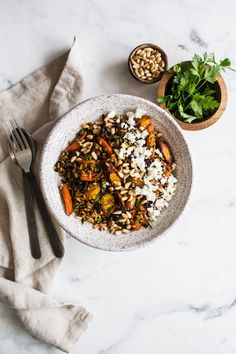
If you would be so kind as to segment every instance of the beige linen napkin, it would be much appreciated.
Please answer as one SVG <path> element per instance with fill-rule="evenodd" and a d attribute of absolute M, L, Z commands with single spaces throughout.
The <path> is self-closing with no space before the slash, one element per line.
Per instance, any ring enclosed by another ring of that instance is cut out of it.
<path fill-rule="evenodd" d="M 13 163 L 8 156 L 6 139 L 3 130 L 0 128 L 0 176 L 1 180 L 0 187 L 0 301 L 15 309 L 17 315 L 29 333 L 34 337 L 44 342 L 49 343 L 64 351 L 68 352 L 73 344 L 86 328 L 91 315 L 82 307 L 74 304 L 63 304 L 50 297 L 47 293 L 60 264 L 61 260 L 54 257 L 41 220 L 37 212 L 36 217 L 40 244 L 42 252 L 41 260 L 35 260 L 31 257 L 25 213 L 21 169 Z M 79 63 L 80 58 L 77 39 L 69 51 L 46 66 L 36 71 L 9 89 L 0 93 L 0 122 L 15 118 L 20 126 L 32 133 L 37 145 L 37 154 L 34 166 L 34 175 L 38 178 L 38 160 L 42 145 L 55 120 L 64 114 L 81 100 L 82 82 Z M 58 233 L 64 245 L 65 239 L 61 229 L 57 226 Z"/>

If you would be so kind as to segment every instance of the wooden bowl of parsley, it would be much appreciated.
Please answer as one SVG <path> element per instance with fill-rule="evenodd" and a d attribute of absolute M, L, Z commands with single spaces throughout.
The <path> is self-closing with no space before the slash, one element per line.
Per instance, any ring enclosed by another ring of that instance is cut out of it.
<path fill-rule="evenodd" d="M 228 58 L 223 59 L 217 65 L 215 58 L 214 53 L 209 54 L 204 53 L 202 57 L 196 54 L 193 57 L 191 61 L 182 62 L 175 65 L 164 74 L 159 84 L 157 91 L 157 100 L 159 105 L 168 111 L 183 129 L 192 131 L 207 128 L 216 122 L 221 116 L 226 108 L 227 100 L 227 89 L 220 72 L 225 70 L 225 68 L 230 68 L 231 63 Z"/>

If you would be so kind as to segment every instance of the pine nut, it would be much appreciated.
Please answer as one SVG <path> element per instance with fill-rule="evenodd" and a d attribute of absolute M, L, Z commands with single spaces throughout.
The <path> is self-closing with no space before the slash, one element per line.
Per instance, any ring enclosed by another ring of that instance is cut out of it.
<path fill-rule="evenodd" d="M 123 229 L 122 232 L 126 234 L 128 234 L 130 231 L 127 229 Z"/>
<path fill-rule="evenodd" d="M 140 79 L 144 80 L 151 81 L 156 78 L 160 75 L 160 72 L 163 72 L 166 64 L 162 57 L 161 53 L 157 50 L 150 47 L 145 47 L 147 48 L 137 50 L 134 55 L 130 60 L 133 69 L 136 76 Z M 160 71 L 157 75 L 156 71 Z"/>
<path fill-rule="evenodd" d="M 132 217 L 131 213 L 127 211 L 126 213 L 129 218 L 133 218 Z"/>
<path fill-rule="evenodd" d="M 94 159 L 97 160 L 97 154 L 93 151 L 91 154 Z"/>
<path fill-rule="evenodd" d="M 124 190 L 119 193 L 122 195 L 123 195 L 127 193 L 127 192 L 128 191 Z"/>
<path fill-rule="evenodd" d="M 132 182 L 128 182 L 125 184 L 125 188 L 128 189 L 130 187 L 131 183 Z"/>
<path fill-rule="evenodd" d="M 103 121 L 99 119 L 100 120 L 96 120 L 95 123 L 97 125 L 102 125 L 103 123 Z"/>

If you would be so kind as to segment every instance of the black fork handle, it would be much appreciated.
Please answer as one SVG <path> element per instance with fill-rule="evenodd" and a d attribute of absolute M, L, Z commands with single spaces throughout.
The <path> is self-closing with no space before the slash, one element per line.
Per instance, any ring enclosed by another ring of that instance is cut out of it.
<path fill-rule="evenodd" d="M 32 193 L 31 186 L 25 172 L 22 169 L 23 183 L 24 191 L 25 207 L 28 230 L 30 244 L 31 254 L 33 258 L 38 259 L 41 257 L 41 253 L 38 236 L 37 232 L 37 228 L 34 209 L 34 202 Z"/>
<path fill-rule="evenodd" d="M 49 241 L 54 254 L 57 258 L 62 258 L 64 254 L 64 249 L 56 230 L 54 226 L 48 211 L 44 200 L 35 178 L 31 172 L 27 172 L 26 175 L 31 186 L 35 201 L 36 201 L 45 229 L 46 230 Z"/>

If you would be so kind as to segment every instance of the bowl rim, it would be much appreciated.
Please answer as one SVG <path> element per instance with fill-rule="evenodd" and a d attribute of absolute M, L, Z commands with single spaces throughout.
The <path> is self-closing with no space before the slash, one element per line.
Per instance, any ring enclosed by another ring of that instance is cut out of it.
<path fill-rule="evenodd" d="M 190 131 L 193 131 L 205 129 L 216 123 L 221 117 L 225 111 L 228 99 L 227 89 L 226 84 L 221 74 L 219 72 L 216 77 L 216 82 L 218 83 L 221 96 L 219 103 L 219 107 L 217 109 L 212 115 L 205 119 L 200 122 L 187 123 L 181 120 L 176 117 L 168 110 L 164 104 L 162 104 L 158 107 L 160 107 L 170 114 L 173 119 L 179 124 L 182 129 Z M 156 94 L 157 98 L 165 95 L 166 86 L 173 75 L 167 71 L 165 71 L 158 85 Z M 184 61 L 177 63 L 192 63 L 189 59 L 188 61 Z M 173 67 L 172 66 L 169 70 Z"/>
<path fill-rule="evenodd" d="M 162 108 L 154 103 L 148 100 L 138 96 L 123 94 L 114 94 L 100 95 L 96 96 L 86 99 L 72 108 L 64 115 L 57 120 L 51 129 L 46 138 L 42 147 L 39 160 L 39 181 L 41 190 L 47 207 L 49 211 L 53 218 L 57 223 L 66 233 L 82 243 L 86 245 L 95 249 L 106 251 L 115 252 L 120 252 L 136 250 L 147 246 L 154 242 L 161 237 L 166 235 L 179 221 L 182 217 L 191 199 L 193 187 L 194 179 L 194 171 L 192 153 L 188 143 L 182 131 L 179 126 L 176 122 L 171 115 Z M 96 99 L 108 99 L 115 96 L 125 98 L 131 98 L 140 99 L 147 102 L 151 105 L 156 109 L 162 111 L 163 115 L 172 122 L 175 127 L 179 132 L 185 144 L 189 158 L 190 167 L 191 175 L 191 179 L 188 194 L 186 198 L 185 203 L 180 211 L 178 215 L 164 231 L 156 237 L 151 238 L 142 243 L 122 248 L 109 248 L 96 246 L 89 243 L 84 240 L 80 239 L 71 231 L 66 228 L 61 221 L 56 212 L 51 206 L 48 200 L 42 172 L 43 171 L 44 161 L 46 157 L 48 143 L 54 131 L 61 123 L 61 121 L 66 120 L 72 111 L 78 106 L 84 104 L 89 101 Z"/>
<path fill-rule="evenodd" d="M 146 84 L 153 84 L 161 80 L 168 67 L 168 59 L 167 55 L 163 49 L 157 45 L 156 44 L 148 43 L 142 43 L 135 47 L 130 53 L 128 59 L 128 64 L 129 70 L 131 74 L 138 82 Z M 156 78 L 152 80 L 144 80 L 138 77 L 137 77 L 131 64 L 131 60 L 135 52 L 139 49 L 142 49 L 147 47 L 150 47 L 155 49 L 158 50 L 161 54 L 165 62 L 164 71 Z"/>

